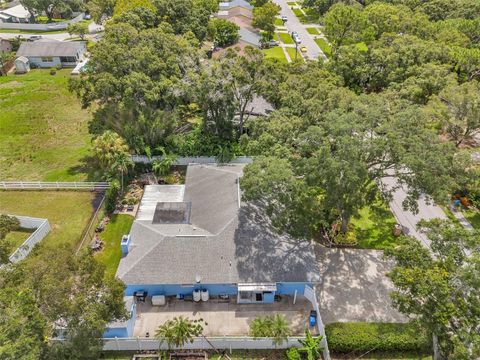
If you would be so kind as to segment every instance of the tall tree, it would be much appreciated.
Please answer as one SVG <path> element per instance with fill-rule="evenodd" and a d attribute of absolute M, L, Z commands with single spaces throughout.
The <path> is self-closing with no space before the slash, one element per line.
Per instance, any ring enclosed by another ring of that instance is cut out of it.
<path fill-rule="evenodd" d="M 49 22 L 51 22 L 55 13 L 70 13 L 73 11 L 77 11 L 83 9 L 83 2 L 78 0 L 20 0 L 21 3 L 32 15 L 36 14 L 38 15 L 44 13 L 47 17 Z"/>
<path fill-rule="evenodd" d="M 267 1 L 263 6 L 254 8 L 253 13 L 253 18 L 252 25 L 266 32 L 268 40 L 272 39 L 275 29 L 275 18 L 279 15 L 280 11 L 280 7 L 271 1 Z"/>
<path fill-rule="evenodd" d="M 117 173 L 121 170 L 126 172 L 124 166 L 130 166 L 127 159 L 131 158 L 128 146 L 123 139 L 119 135 L 112 131 L 105 131 L 104 133 L 93 140 L 93 152 L 102 170 L 108 174 Z"/>
<path fill-rule="evenodd" d="M 475 135 L 480 133 L 480 83 L 476 81 L 472 81 L 459 85 L 452 85 L 446 88 L 430 102 L 429 106 L 434 120 L 441 124 L 445 132 L 455 143 L 457 147 L 472 139 Z"/>
<path fill-rule="evenodd" d="M 480 312 L 480 256 L 478 250 L 480 246 L 480 232 L 476 230 L 466 230 L 448 222 L 437 220 L 420 223 L 420 230 L 425 233 L 431 242 L 431 250 L 427 248 L 416 239 L 408 238 L 400 245 L 385 253 L 396 261 L 396 265 L 388 275 L 397 289 L 391 294 L 395 308 L 419 322 L 432 336 L 437 337 L 441 355 L 447 359 L 474 359 L 480 357 Z"/>

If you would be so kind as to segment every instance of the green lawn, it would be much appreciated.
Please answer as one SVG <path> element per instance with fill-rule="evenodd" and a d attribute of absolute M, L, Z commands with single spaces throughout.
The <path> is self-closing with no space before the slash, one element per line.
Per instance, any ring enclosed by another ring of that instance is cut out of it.
<path fill-rule="evenodd" d="M 317 28 L 311 27 L 310 28 L 306 28 L 306 29 L 309 34 L 318 35 L 320 34 L 319 30 Z"/>
<path fill-rule="evenodd" d="M 294 42 L 290 34 L 288 33 L 278 32 L 280 33 L 277 33 L 281 41 L 285 44 L 294 44 Z"/>
<path fill-rule="evenodd" d="M 292 61 L 295 61 L 295 52 L 296 54 L 295 48 L 286 48 L 287 51 Z M 300 50 L 298 50 L 297 61 L 304 61 L 302 56 Z"/>
<path fill-rule="evenodd" d="M 384 249 L 392 247 L 395 243 L 397 238 L 393 236 L 392 231 L 396 223 L 396 220 L 388 207 L 381 199 L 377 199 L 373 204 L 363 207 L 359 212 L 359 216 L 351 219 L 351 226 L 355 232 L 358 244 L 357 245 L 358 248 L 369 249 Z"/>
<path fill-rule="evenodd" d="M 275 23 L 274 21 L 275 26 L 284 26 L 284 24 L 282 20 L 280 19 L 282 18 L 275 18 Z"/>
<path fill-rule="evenodd" d="M 283 51 L 281 47 L 277 46 L 272 48 L 262 50 L 263 53 L 264 51 L 265 57 L 266 58 L 268 58 L 277 60 L 282 63 L 287 63 L 287 60 Z"/>
<path fill-rule="evenodd" d="M 290 6 L 294 6 L 299 5 L 295 2 L 288 2 L 286 3 Z"/>
<path fill-rule="evenodd" d="M 20 230 L 10 232 L 6 235 L 5 240 L 9 245 L 10 247 L 10 253 L 12 253 L 22 245 L 25 240 L 36 230 L 33 229 L 18 229 Z"/>
<path fill-rule="evenodd" d="M 479 211 L 469 210 L 464 210 L 463 213 L 465 217 L 475 229 L 479 229 L 480 231 L 480 213 Z"/>
<path fill-rule="evenodd" d="M 97 259 L 106 265 L 106 276 L 114 276 L 122 255 L 120 244 L 122 236 L 129 233 L 134 220 L 133 216 L 125 214 L 112 215 L 109 223 L 105 228 L 105 229 L 100 235 L 101 240 L 104 242 L 104 248 L 97 255 Z"/>
<path fill-rule="evenodd" d="M 8 214 L 47 218 L 51 227 L 51 231 L 42 242 L 57 246 L 61 244 L 77 245 L 94 209 L 94 194 L 89 192 L 61 191 L 0 191 L 0 214 L 8 213 Z"/>
<path fill-rule="evenodd" d="M 74 94 L 70 93 L 67 88 L 67 83 L 70 77 L 71 69 L 59 70 L 56 75 L 50 75 L 48 70 L 32 70 L 29 74 L 0 77 L 0 170 L 1 178 L 7 180 L 25 180 L 68 181 L 94 179 L 94 174 L 88 174 L 85 159 L 88 159 L 91 138 L 88 132 L 88 121 L 90 117 L 88 111 L 82 109 L 79 101 Z"/>
<path fill-rule="evenodd" d="M 319 38 L 315 39 L 315 41 L 320 48 L 327 57 L 330 58 L 332 55 L 332 50 L 330 45 L 322 38 Z"/>

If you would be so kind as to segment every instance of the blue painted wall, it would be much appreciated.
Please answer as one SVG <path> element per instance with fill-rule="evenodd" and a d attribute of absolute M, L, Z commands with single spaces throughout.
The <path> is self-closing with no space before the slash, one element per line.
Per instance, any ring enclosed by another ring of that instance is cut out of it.
<path fill-rule="evenodd" d="M 224 294 L 233 295 L 237 295 L 237 288 L 236 284 L 196 284 L 192 286 L 172 285 L 129 285 L 126 287 L 125 294 L 127 296 L 131 296 L 137 291 L 148 291 L 148 296 L 157 295 L 162 295 L 171 296 L 179 294 L 187 295 L 191 295 L 195 289 L 208 289 L 210 295 L 214 296 Z"/>
<path fill-rule="evenodd" d="M 124 322 L 125 326 L 118 327 L 112 328 L 107 327 L 103 335 L 104 338 L 112 338 L 119 337 L 117 338 L 126 337 L 133 337 L 134 326 L 136 319 L 136 304 L 134 303 L 130 311 L 130 318 Z"/>
<path fill-rule="evenodd" d="M 264 293 L 263 296 L 263 303 L 273 303 L 274 301 L 275 292 L 270 292 L 272 293 Z"/>
<path fill-rule="evenodd" d="M 277 283 L 277 291 L 276 293 L 280 295 L 294 295 L 296 289 L 298 295 L 303 295 L 305 289 L 306 283 Z"/>

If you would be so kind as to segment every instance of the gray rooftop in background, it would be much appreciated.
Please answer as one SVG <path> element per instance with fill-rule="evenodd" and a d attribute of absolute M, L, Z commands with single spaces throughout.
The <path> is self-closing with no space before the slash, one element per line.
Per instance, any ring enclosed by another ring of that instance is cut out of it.
<path fill-rule="evenodd" d="M 178 202 L 189 202 L 191 207 L 189 224 L 152 224 L 153 214 L 151 219 L 136 219 L 130 232 L 132 244 L 128 255 L 123 256 L 116 275 L 128 285 L 143 284 L 193 284 L 197 275 L 201 277 L 203 283 L 278 282 L 318 282 L 318 270 L 312 245 L 309 241 L 293 239 L 285 235 L 279 235 L 272 230 L 268 217 L 255 204 L 243 204 L 240 208 L 238 179 L 242 176 L 243 165 L 218 166 L 214 165 L 189 165 L 187 172 L 185 190 L 183 198 L 177 197 Z M 146 197 L 151 197 L 153 190 L 147 187 L 145 191 Z M 141 204 L 139 214 L 144 214 Z"/>
<path fill-rule="evenodd" d="M 222 10 L 230 9 L 236 7 L 242 7 L 251 10 L 253 10 L 254 7 L 247 1 L 243 0 L 232 0 L 234 1 L 226 2 L 220 2 L 219 4 L 219 8 Z"/>
<path fill-rule="evenodd" d="M 48 41 L 22 42 L 16 54 L 17 57 L 22 56 L 46 57 L 53 56 L 76 56 L 79 50 L 80 49 L 85 48 L 85 42 L 81 41 L 61 41 L 52 40 Z"/>

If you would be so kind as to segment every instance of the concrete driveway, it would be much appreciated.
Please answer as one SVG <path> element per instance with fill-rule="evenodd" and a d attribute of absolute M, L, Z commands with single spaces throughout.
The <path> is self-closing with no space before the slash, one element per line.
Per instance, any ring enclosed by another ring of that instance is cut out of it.
<path fill-rule="evenodd" d="M 281 7 L 281 15 L 286 15 L 288 20 L 285 24 L 285 28 L 286 27 L 289 33 L 296 31 L 299 35 L 302 42 L 301 46 L 305 46 L 307 50 L 306 54 L 309 59 L 316 59 L 320 57 L 326 60 L 326 57 L 320 49 L 314 40 L 312 36 L 307 31 L 305 27 L 296 16 L 287 3 L 287 0 L 274 0 L 272 1 Z"/>
<path fill-rule="evenodd" d="M 418 201 L 418 213 L 414 213 L 408 210 L 403 209 L 402 203 L 407 196 L 407 193 L 404 186 L 397 188 L 392 195 L 392 200 L 389 205 L 391 210 L 398 222 L 402 227 L 405 234 L 416 238 L 429 249 L 430 247 L 430 242 L 427 237 L 416 229 L 417 223 L 421 220 L 430 220 L 435 218 L 448 219 L 442 208 L 432 202 L 427 202 L 425 196 L 422 194 Z M 388 189 L 393 189 L 399 185 L 395 177 L 388 177 L 381 180 L 382 184 Z"/>
<path fill-rule="evenodd" d="M 316 286 L 317 296 L 323 323 L 342 322 L 406 322 L 407 318 L 393 308 L 389 294 L 393 289 L 393 285 L 385 275 L 392 268 L 392 263 L 383 258 L 383 251 L 352 249 L 334 249 L 317 246 L 315 251 L 320 268 L 321 283 Z"/>

